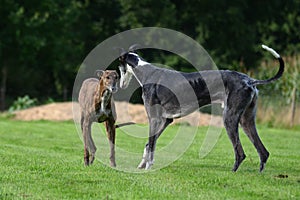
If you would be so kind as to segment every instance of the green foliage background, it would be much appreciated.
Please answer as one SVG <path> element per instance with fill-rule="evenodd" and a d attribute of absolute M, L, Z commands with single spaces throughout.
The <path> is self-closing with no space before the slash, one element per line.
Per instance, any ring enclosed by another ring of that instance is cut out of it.
<path fill-rule="evenodd" d="M 132 0 L 67 0 L 59 1 L 45 0 L 41 1 L 31 0 L 24 1 L 10 0 L 0 0 L 0 81 L 1 97 L 0 101 L 1 109 L 7 108 L 16 97 L 28 94 L 32 97 L 40 99 L 70 100 L 73 83 L 78 69 L 86 55 L 98 44 L 107 38 L 119 32 L 134 28 L 152 26 L 169 28 L 182 32 L 198 41 L 208 52 L 219 67 L 247 72 L 251 70 L 259 71 L 263 69 L 257 68 L 261 62 L 263 55 L 260 44 L 264 43 L 272 47 L 285 56 L 299 55 L 300 21 L 300 1 L 296 0 L 285 1 L 281 0 L 266 1 L 254 0 L 237 1 L 217 0 L 210 1 L 204 0 L 199 1 L 191 0 L 142 1 Z M 171 64 L 174 69 L 190 71 L 192 67 L 172 54 L 147 54 L 145 57 L 151 61 L 157 61 L 163 64 Z M 292 74 L 295 74 L 291 65 Z M 300 85 L 298 80 L 295 85 Z M 279 93 L 281 88 L 277 86 Z"/>

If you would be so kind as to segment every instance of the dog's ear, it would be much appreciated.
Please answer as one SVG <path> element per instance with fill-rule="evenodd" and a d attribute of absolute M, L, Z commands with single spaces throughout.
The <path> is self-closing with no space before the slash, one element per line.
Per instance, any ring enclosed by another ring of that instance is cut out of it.
<path fill-rule="evenodd" d="M 102 70 L 96 70 L 95 73 L 96 76 L 100 79 L 104 73 L 104 71 Z"/>
<path fill-rule="evenodd" d="M 124 54 L 120 56 L 119 59 L 120 62 L 124 62 L 125 58 L 125 54 Z"/>
<path fill-rule="evenodd" d="M 124 48 L 118 47 L 114 47 L 114 49 L 119 51 L 120 58 L 121 57 L 122 57 L 127 53 Z"/>
<path fill-rule="evenodd" d="M 135 53 L 137 49 L 140 49 L 141 47 L 141 45 L 139 44 L 134 44 L 130 46 L 128 50 L 130 52 L 134 52 Z"/>
<path fill-rule="evenodd" d="M 116 71 L 112 72 L 115 74 L 116 79 L 119 79 L 119 75 Z"/>

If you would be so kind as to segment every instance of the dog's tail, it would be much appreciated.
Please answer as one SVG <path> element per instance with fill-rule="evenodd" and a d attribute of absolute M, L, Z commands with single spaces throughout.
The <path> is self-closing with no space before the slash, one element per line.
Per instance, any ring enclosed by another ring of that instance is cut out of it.
<path fill-rule="evenodd" d="M 136 124 L 133 122 L 126 122 L 128 123 L 123 123 L 115 125 L 115 128 L 119 128 L 124 126 Z"/>
<path fill-rule="evenodd" d="M 280 78 L 282 75 L 284 71 L 284 62 L 280 55 L 273 49 L 268 47 L 269 46 L 263 45 L 262 44 L 262 48 L 268 51 L 273 54 L 274 57 L 278 60 L 280 65 L 277 74 L 273 77 L 269 79 L 265 80 L 255 80 L 251 83 L 254 85 L 267 84 Z"/>

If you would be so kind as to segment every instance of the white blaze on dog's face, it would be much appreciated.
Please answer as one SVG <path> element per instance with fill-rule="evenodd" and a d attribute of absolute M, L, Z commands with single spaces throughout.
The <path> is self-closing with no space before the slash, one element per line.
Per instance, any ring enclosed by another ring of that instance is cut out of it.
<path fill-rule="evenodd" d="M 149 63 L 141 59 L 138 54 L 131 52 L 128 53 L 120 57 L 121 64 L 119 67 L 121 75 L 120 84 L 120 88 L 124 88 L 128 87 L 128 86 L 133 74 L 135 76 L 134 70 L 133 69 L 138 67 L 141 66 L 148 65 Z M 136 77 L 139 83 L 142 85 L 137 77 Z"/>
<path fill-rule="evenodd" d="M 124 89 L 127 88 L 132 77 L 132 73 L 128 70 L 127 66 L 119 66 L 120 74 L 121 74 L 120 83 L 120 88 Z"/>

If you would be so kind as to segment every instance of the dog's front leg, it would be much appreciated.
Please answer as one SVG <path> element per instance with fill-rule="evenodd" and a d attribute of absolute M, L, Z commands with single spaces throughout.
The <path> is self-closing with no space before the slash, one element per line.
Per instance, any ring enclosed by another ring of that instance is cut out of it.
<path fill-rule="evenodd" d="M 142 160 L 138 166 L 139 169 L 144 169 L 146 168 L 146 164 L 148 160 L 149 156 L 148 152 L 149 148 L 148 142 L 145 146 L 143 155 Z"/>
<path fill-rule="evenodd" d="M 154 152 L 150 152 L 148 155 L 148 161 L 146 163 L 146 167 L 145 168 L 146 170 L 151 169 L 151 168 L 154 163 Z"/>
<path fill-rule="evenodd" d="M 142 160 L 138 166 L 138 169 L 143 169 L 147 170 L 152 168 L 151 167 L 154 163 L 154 152 L 150 152 L 149 145 L 148 143 L 147 143 L 144 149 L 144 151 L 143 155 Z"/>
<path fill-rule="evenodd" d="M 148 142 L 145 147 L 144 150 L 143 157 L 141 162 L 138 166 L 138 168 L 143 169 L 149 170 L 154 163 L 154 155 L 156 140 L 161 132 L 160 129 L 161 129 L 161 122 L 158 120 L 160 119 L 151 118 L 150 121 L 150 126 Z M 158 132 L 159 130 L 160 132 Z"/>
<path fill-rule="evenodd" d="M 174 119 L 158 118 L 151 118 L 150 121 L 150 127 L 149 140 L 144 149 L 143 157 L 141 162 L 138 167 L 138 168 L 143 169 L 150 169 L 151 167 L 154 163 L 154 155 L 156 143 L 156 141 L 159 137 L 163 131 L 173 120 Z"/>
<path fill-rule="evenodd" d="M 149 137 L 149 146 L 148 150 L 146 154 L 146 164 L 145 169 L 147 170 L 151 169 L 151 168 L 154 163 L 154 154 L 156 143 L 157 135 L 156 135 Z"/>

